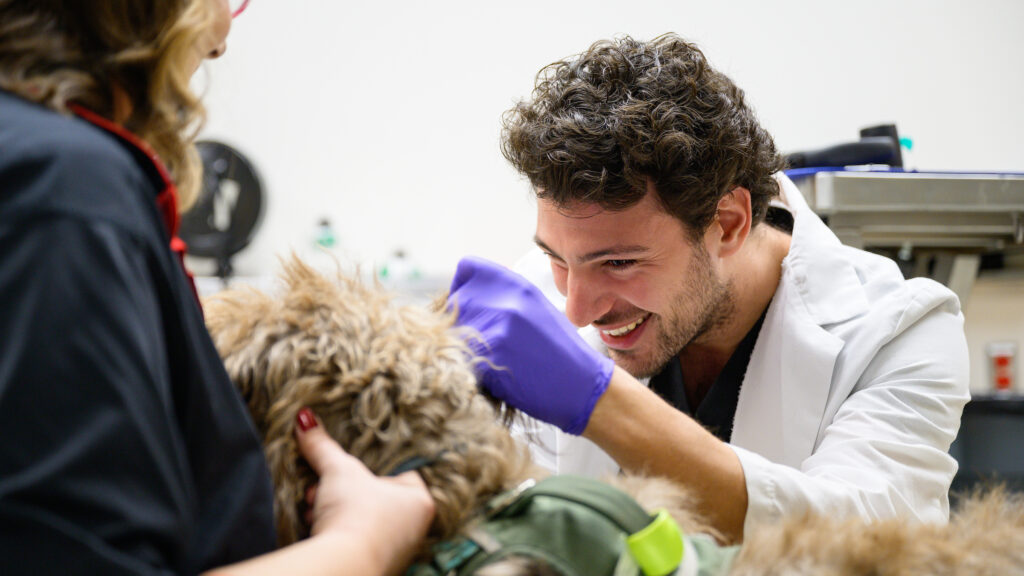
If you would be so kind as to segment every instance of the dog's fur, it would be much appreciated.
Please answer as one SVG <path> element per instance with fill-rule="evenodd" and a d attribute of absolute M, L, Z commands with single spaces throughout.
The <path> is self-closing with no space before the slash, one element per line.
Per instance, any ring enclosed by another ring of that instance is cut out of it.
<path fill-rule="evenodd" d="M 494 408 L 477 392 L 470 352 L 463 340 L 451 328 L 451 322 L 421 308 L 392 306 L 387 296 L 349 277 L 333 283 L 295 259 L 285 264 L 286 291 L 280 300 L 248 288 L 218 295 L 205 304 L 207 324 L 228 371 L 242 393 L 262 437 L 276 492 L 275 503 L 279 545 L 289 544 L 304 536 L 307 528 L 301 520 L 304 492 L 315 479 L 299 454 L 293 434 L 296 413 L 306 405 L 320 417 L 330 435 L 377 474 L 386 474 L 413 456 L 431 458 L 434 462 L 419 469 L 436 503 L 437 514 L 432 536 L 450 538 L 489 497 L 514 487 L 531 474 L 530 458 L 495 421 Z"/>
<path fill-rule="evenodd" d="M 737 576 L 780 574 L 799 576 L 910 575 L 950 576 L 955 575 L 1024 575 L 1024 494 L 1009 492 L 999 487 L 973 493 L 965 497 L 947 525 L 912 523 L 897 519 L 878 521 L 868 524 L 858 518 L 842 520 L 810 515 L 788 519 L 779 525 L 758 530 L 747 537 L 730 573 Z"/>
<path fill-rule="evenodd" d="M 383 475 L 411 457 L 425 457 L 432 461 L 419 469 L 436 503 L 437 516 L 428 543 L 453 537 L 475 517 L 488 498 L 541 474 L 502 424 L 492 404 L 477 392 L 473 356 L 465 341 L 473 336 L 454 329 L 452 314 L 396 304 L 383 291 L 342 275 L 332 282 L 294 258 L 284 264 L 285 293 L 278 299 L 249 288 L 225 292 L 205 301 L 207 323 L 229 373 L 244 396 L 263 439 L 275 487 L 275 507 L 280 545 L 296 541 L 308 533 L 302 519 L 305 491 L 315 479 L 301 459 L 292 433 L 296 414 L 305 405 L 315 410 L 329 433 L 373 471 Z M 999 491 L 984 498 L 973 498 L 948 526 L 917 525 L 895 520 L 868 524 L 858 520 L 839 521 L 813 516 L 795 518 L 749 535 L 730 572 L 736 574 L 1018 574 L 1024 565 L 1024 503 L 1019 496 Z M 648 509 L 668 508 L 685 532 L 717 535 L 695 511 L 695 502 L 682 487 L 661 479 L 626 477 L 615 482 Z M 542 567 L 511 562 L 493 572 L 503 574 L 544 574 Z"/>

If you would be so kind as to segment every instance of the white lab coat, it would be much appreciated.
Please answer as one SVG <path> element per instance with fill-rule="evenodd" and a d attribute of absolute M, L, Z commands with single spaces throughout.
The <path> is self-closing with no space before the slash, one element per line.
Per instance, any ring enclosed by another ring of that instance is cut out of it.
<path fill-rule="evenodd" d="M 968 353 L 958 299 L 953 292 L 928 279 L 905 280 L 892 260 L 842 245 L 828 227 L 811 211 L 792 181 L 780 174 L 784 197 L 795 219 L 790 251 L 782 263 L 782 276 L 754 348 L 739 396 L 731 442 L 744 470 L 749 502 L 744 531 L 786 515 L 810 510 L 869 519 L 902 516 L 929 522 L 948 521 L 948 490 L 958 464 L 947 452 L 958 431 L 962 409 L 969 399 Z M 600 476 L 619 471 L 614 461 L 589 440 L 565 434 L 550 425 L 533 423 L 527 426 L 533 457 L 554 472 Z M 516 268 L 539 286 L 560 307 L 565 302 L 554 286 L 546 256 L 538 251 L 525 257 Z M 592 345 L 602 347 L 594 329 L 587 327 L 580 332 Z"/>

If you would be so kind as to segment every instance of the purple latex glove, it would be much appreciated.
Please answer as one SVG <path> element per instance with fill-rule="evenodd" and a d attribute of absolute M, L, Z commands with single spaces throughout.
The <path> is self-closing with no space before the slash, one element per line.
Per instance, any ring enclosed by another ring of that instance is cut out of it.
<path fill-rule="evenodd" d="M 495 365 L 479 364 L 480 383 L 496 397 L 538 419 L 556 425 L 567 433 L 579 435 L 584 431 L 597 401 L 607 388 L 614 365 L 612 360 L 600 354 L 583 341 L 566 317 L 552 305 L 538 289 L 523 277 L 499 265 L 480 258 L 468 257 L 459 262 L 447 304 L 458 309 L 458 324 L 478 330 L 486 344 L 473 342 L 474 350 Z"/>

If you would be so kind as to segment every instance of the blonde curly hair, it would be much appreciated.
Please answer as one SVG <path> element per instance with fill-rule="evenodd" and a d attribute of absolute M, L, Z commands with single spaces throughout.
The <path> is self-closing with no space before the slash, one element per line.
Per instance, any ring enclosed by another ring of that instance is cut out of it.
<path fill-rule="evenodd" d="M 113 119 L 115 86 L 124 91 L 132 105 L 131 115 L 122 124 L 148 143 L 160 157 L 174 179 L 179 193 L 179 208 L 184 211 L 195 201 L 200 187 L 202 167 L 193 143 L 205 117 L 204 108 L 188 84 L 196 65 L 203 55 L 199 53 L 205 35 L 210 34 L 215 16 L 210 0 L 0 0 L 0 88 L 67 115 L 70 104 L 79 104 L 107 118 Z"/>

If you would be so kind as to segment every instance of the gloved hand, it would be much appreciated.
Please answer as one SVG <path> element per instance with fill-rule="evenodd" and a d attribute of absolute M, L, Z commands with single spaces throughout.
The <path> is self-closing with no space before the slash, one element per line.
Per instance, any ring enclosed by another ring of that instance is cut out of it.
<path fill-rule="evenodd" d="M 481 383 L 496 397 L 538 419 L 556 425 L 567 433 L 579 435 L 584 431 L 597 401 L 607 388 L 615 363 L 586 344 L 565 316 L 553 306 L 539 290 L 523 277 L 497 264 L 476 257 L 468 257 L 459 262 L 450 293 L 447 306 L 458 308 L 458 325 L 471 327 L 481 334 L 484 343 L 471 342 L 474 350 L 493 364 L 481 363 L 478 369 Z"/>

